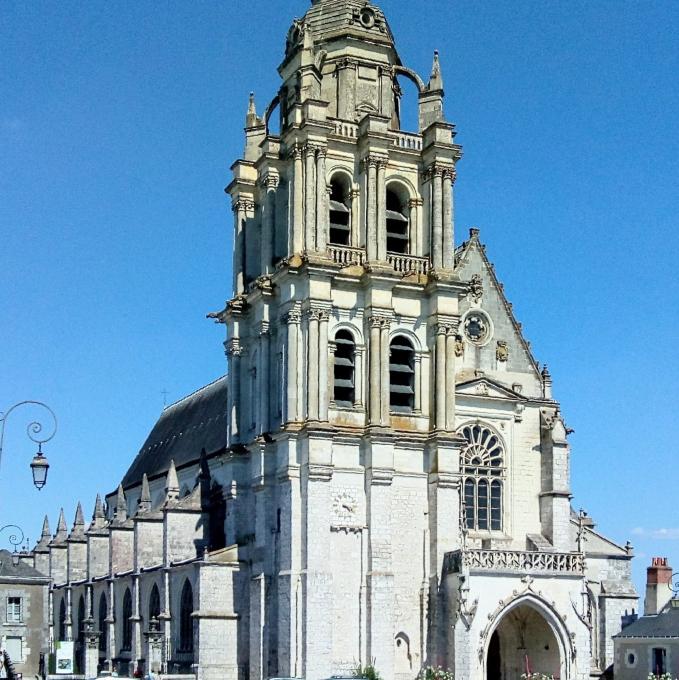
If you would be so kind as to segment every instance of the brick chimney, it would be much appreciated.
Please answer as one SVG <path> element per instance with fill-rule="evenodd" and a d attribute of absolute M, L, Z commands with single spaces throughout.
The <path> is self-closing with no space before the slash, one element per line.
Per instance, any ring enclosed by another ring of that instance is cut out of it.
<path fill-rule="evenodd" d="M 662 610 L 672 597 L 673 593 L 671 588 L 672 584 L 672 568 L 669 566 L 667 558 L 654 557 L 651 566 L 647 568 L 647 581 L 644 611 L 644 616 L 656 615 Z"/>

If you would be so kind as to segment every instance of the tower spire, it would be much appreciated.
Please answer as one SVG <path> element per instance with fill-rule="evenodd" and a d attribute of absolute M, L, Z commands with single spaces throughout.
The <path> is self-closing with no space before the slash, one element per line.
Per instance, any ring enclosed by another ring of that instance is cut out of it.
<path fill-rule="evenodd" d="M 443 90 L 443 82 L 442 73 L 439 55 L 439 51 L 435 49 L 434 53 L 432 69 L 428 86 L 429 91 L 438 91 Z"/>

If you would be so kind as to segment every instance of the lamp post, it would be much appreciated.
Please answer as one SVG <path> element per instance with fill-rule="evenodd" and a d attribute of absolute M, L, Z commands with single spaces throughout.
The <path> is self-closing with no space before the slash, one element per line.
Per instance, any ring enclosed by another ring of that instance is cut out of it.
<path fill-rule="evenodd" d="M 9 538 L 9 542 L 14 548 L 12 559 L 14 565 L 17 566 L 19 559 L 19 555 L 17 550 L 17 546 L 21 546 L 24 540 L 24 533 L 22 529 L 17 525 L 10 524 L 0 527 L 0 533 L 6 530 L 17 530 L 20 534 L 20 539 L 16 533 L 10 534 Z"/>
<path fill-rule="evenodd" d="M 24 406 L 37 406 L 47 411 L 53 422 L 53 427 L 48 430 L 49 436 L 42 435 L 43 429 L 43 424 L 36 420 L 29 422 L 27 429 L 27 435 L 34 443 L 38 444 L 38 451 L 32 460 L 30 466 L 32 473 L 34 486 L 39 490 L 43 488 L 46 483 L 49 464 L 42 451 L 42 445 L 48 442 L 55 436 L 57 429 L 57 419 L 52 409 L 42 402 L 27 400 L 18 403 L 9 408 L 5 413 L 0 412 L 0 466 L 2 459 L 5 425 L 10 414 L 17 409 Z"/>

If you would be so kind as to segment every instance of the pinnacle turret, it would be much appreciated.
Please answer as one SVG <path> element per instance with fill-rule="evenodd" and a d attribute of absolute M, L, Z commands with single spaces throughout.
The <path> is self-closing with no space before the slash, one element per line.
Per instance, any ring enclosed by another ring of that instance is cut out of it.
<path fill-rule="evenodd" d="M 71 532 L 68 539 L 83 539 L 84 537 L 85 524 L 83 515 L 82 506 L 80 502 L 78 502 L 75 515 L 74 522 Z"/>
<path fill-rule="evenodd" d="M 138 506 L 139 512 L 148 512 L 151 508 L 151 497 L 149 484 L 148 477 L 144 472 L 142 482 L 142 488 L 139 502 Z"/>
<path fill-rule="evenodd" d="M 114 516 L 116 522 L 119 523 L 125 522 L 127 519 L 127 503 L 125 495 L 122 484 L 118 487 L 116 504 Z"/>
<path fill-rule="evenodd" d="M 180 490 L 177 473 L 174 460 L 171 460 L 166 479 L 166 502 L 176 501 L 179 497 Z"/>
<path fill-rule="evenodd" d="M 56 532 L 53 538 L 53 542 L 58 542 L 65 541 L 68 536 L 68 531 L 63 508 L 61 508 L 60 511 L 57 528 Z"/>

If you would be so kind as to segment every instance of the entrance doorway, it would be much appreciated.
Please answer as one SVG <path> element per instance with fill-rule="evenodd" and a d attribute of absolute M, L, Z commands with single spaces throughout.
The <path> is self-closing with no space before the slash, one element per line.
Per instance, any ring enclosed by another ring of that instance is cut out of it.
<path fill-rule="evenodd" d="M 522 675 L 528 673 L 541 673 L 549 676 L 553 675 L 555 679 L 561 678 L 562 661 L 558 642 L 552 629 L 542 614 L 530 605 L 520 605 L 506 614 L 491 637 L 486 660 L 487 680 L 520 680 Z"/>

